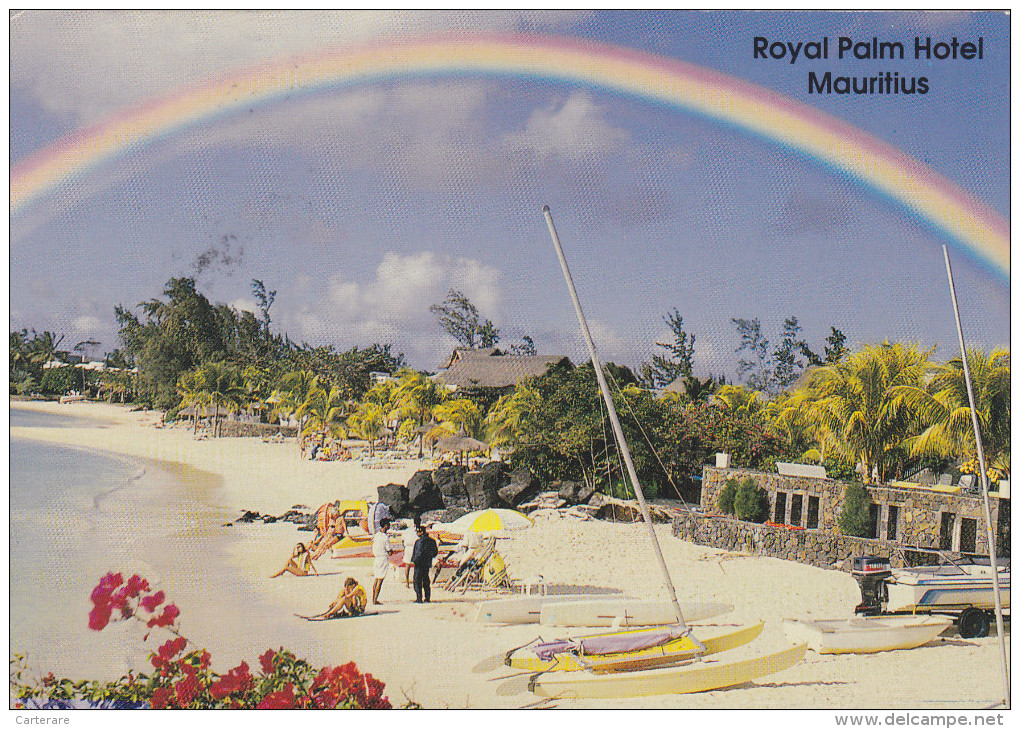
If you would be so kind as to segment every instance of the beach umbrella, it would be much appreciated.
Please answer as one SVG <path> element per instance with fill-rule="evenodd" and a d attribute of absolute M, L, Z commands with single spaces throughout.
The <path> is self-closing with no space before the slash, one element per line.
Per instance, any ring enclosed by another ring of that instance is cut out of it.
<path fill-rule="evenodd" d="M 462 534 L 469 532 L 485 532 L 526 529 L 534 525 L 534 521 L 526 515 L 520 512 L 508 509 L 491 508 L 467 514 L 446 525 L 446 531 Z"/>
<path fill-rule="evenodd" d="M 485 450 L 489 448 L 488 444 L 471 437 L 456 435 L 441 438 L 437 443 L 437 448 L 441 451 L 463 452 L 478 451 Z"/>

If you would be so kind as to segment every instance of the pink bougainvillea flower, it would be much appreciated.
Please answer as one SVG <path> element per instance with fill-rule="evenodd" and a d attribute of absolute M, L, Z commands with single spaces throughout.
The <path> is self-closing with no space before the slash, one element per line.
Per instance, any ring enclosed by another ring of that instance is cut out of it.
<path fill-rule="evenodd" d="M 98 604 L 89 612 L 89 627 L 91 630 L 100 631 L 104 629 L 109 622 L 112 612 L 112 610 L 109 604 Z"/>
<path fill-rule="evenodd" d="M 150 701 L 150 705 L 152 709 L 162 709 L 166 708 L 173 693 L 169 687 L 160 687 L 155 690 Z"/>
<path fill-rule="evenodd" d="M 273 660 L 276 654 L 272 649 L 268 649 L 265 653 L 260 656 L 260 665 L 263 673 L 268 674 L 273 673 Z"/>
<path fill-rule="evenodd" d="M 161 590 L 160 591 L 142 598 L 139 602 L 140 606 L 146 609 L 149 613 L 153 613 L 158 606 L 165 600 L 165 593 Z"/>
<path fill-rule="evenodd" d="M 163 612 L 160 616 L 150 619 L 147 623 L 148 627 L 161 627 L 173 625 L 180 613 L 180 611 L 175 604 L 171 603 L 164 608 Z"/>
<path fill-rule="evenodd" d="M 220 677 L 220 680 L 212 684 L 209 688 L 210 696 L 219 701 L 235 691 L 246 691 L 250 689 L 253 683 L 253 679 L 249 672 L 249 668 L 246 662 L 242 662 L 240 665 L 232 669 L 226 674 Z"/>
<path fill-rule="evenodd" d="M 133 574 L 128 580 L 125 587 L 129 597 L 133 598 L 138 597 L 142 592 L 146 592 L 150 589 L 147 580 L 136 574 Z"/>
<path fill-rule="evenodd" d="M 283 689 L 272 693 L 267 696 L 257 705 L 256 709 L 291 709 L 295 708 L 297 703 L 293 683 L 287 683 Z"/>
<path fill-rule="evenodd" d="M 178 704 L 182 709 L 191 704 L 197 694 L 200 687 L 199 679 L 195 673 L 188 672 L 185 677 L 174 685 L 174 690 Z"/>

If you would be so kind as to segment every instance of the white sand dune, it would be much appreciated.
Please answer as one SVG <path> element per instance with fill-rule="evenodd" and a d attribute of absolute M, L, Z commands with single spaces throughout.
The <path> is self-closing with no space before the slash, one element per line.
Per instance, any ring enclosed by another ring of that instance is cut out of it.
<path fill-rule="evenodd" d="M 89 427 L 11 429 L 12 436 L 109 451 L 150 461 L 150 466 L 167 472 L 184 492 L 161 495 L 152 508 L 166 508 L 167 499 L 185 499 L 192 506 L 152 542 L 160 548 L 138 560 L 153 567 L 162 586 L 181 608 L 184 633 L 213 654 L 215 668 L 224 671 L 243 659 L 254 666 L 265 648 L 284 646 L 318 666 L 353 661 L 386 683 L 388 695 L 396 707 L 412 700 L 428 708 L 518 708 L 537 701 L 509 671 L 490 659 L 536 637 L 538 626 L 491 627 L 467 621 L 476 594 L 465 597 L 435 590 L 432 605 L 413 605 L 413 594 L 395 572 L 386 581 L 377 615 L 312 624 L 294 616 L 324 609 L 348 574 L 370 584 L 369 567 L 326 558 L 319 561 L 321 576 L 267 578 L 287 560 L 292 544 L 309 536 L 290 523 L 222 525 L 247 509 L 278 515 L 299 503 L 313 508 L 329 500 L 374 495 L 377 485 L 405 482 L 423 463 L 409 461 L 395 469 L 366 469 L 357 464 L 301 461 L 294 443 L 268 444 L 258 439 L 225 438 L 196 441 L 186 428 L 155 428 L 159 414 L 137 413 L 110 404 L 15 403 L 13 407 L 92 418 Z M 792 669 L 741 687 L 699 694 L 610 700 L 556 701 L 564 708 L 971 709 L 987 706 L 1000 698 L 997 638 L 963 640 L 952 631 L 919 649 L 867 655 L 809 656 Z M 780 623 L 783 618 L 849 616 L 860 597 L 850 575 L 773 559 L 711 549 L 676 540 L 664 524 L 656 528 L 680 598 L 733 603 L 734 612 L 711 621 L 718 625 L 765 619 L 766 629 L 758 640 L 740 650 L 742 656 L 777 648 L 786 643 Z M 541 574 L 547 584 L 596 587 L 649 597 L 665 597 L 665 588 L 642 525 L 545 518 L 532 529 L 513 533 L 498 544 L 512 575 L 521 578 Z M 103 654 L 45 642 L 35 647 L 35 661 L 46 670 L 48 657 L 75 678 L 112 677 L 124 670 L 124 662 Z M 87 594 L 78 601 L 53 606 L 84 627 Z M 112 628 L 87 640 L 136 641 L 138 637 Z M 546 638 L 567 633 L 564 629 L 540 629 Z"/>

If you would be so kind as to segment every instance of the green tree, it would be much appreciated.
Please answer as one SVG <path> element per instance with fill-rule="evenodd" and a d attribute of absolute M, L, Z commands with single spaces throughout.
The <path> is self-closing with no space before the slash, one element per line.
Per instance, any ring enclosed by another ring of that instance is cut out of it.
<path fill-rule="evenodd" d="M 766 495 L 763 489 L 759 488 L 753 479 L 749 477 L 741 482 L 737 489 L 733 503 L 735 516 L 741 520 L 759 523 L 764 522 L 768 514 L 768 503 Z"/>
<path fill-rule="evenodd" d="M 735 501 L 739 485 L 737 479 L 733 478 L 728 478 L 720 491 L 718 499 L 718 504 L 719 508 L 722 513 L 731 515 L 735 513 Z"/>
<path fill-rule="evenodd" d="M 306 424 L 302 435 L 309 436 L 318 435 L 324 447 L 327 437 L 342 438 L 346 436 L 343 424 L 349 408 L 348 402 L 344 399 L 341 390 L 335 386 L 329 386 L 316 376 L 311 383 L 305 400 L 298 408 L 296 413 Z"/>
<path fill-rule="evenodd" d="M 220 432 L 220 412 L 227 414 L 238 412 L 241 408 L 242 400 L 245 392 L 240 372 L 234 367 L 224 363 L 214 362 L 208 362 L 200 367 L 201 377 L 201 384 L 205 396 L 213 407 L 213 419 L 214 435 L 219 438 Z"/>
<path fill-rule="evenodd" d="M 441 304 L 433 304 L 429 308 L 437 317 L 443 329 L 468 349 L 478 347 L 485 348 L 495 346 L 499 341 L 499 331 L 490 320 L 481 321 L 479 311 L 462 292 L 451 289 L 445 301 Z"/>
<path fill-rule="evenodd" d="M 867 490 L 861 483 L 853 482 L 846 485 L 842 507 L 837 520 L 839 529 L 844 535 L 869 538 L 874 534 L 874 524 L 871 517 L 871 499 Z"/>
<path fill-rule="evenodd" d="M 916 420 L 896 396 L 902 387 L 921 388 L 928 363 L 930 351 L 922 351 L 918 345 L 885 344 L 867 347 L 832 364 L 813 371 L 810 382 L 815 399 L 808 404 L 811 420 L 819 427 L 819 435 L 829 446 L 829 450 L 847 461 L 860 464 L 865 474 L 865 482 L 871 482 L 874 472 L 882 482 L 891 474 L 900 474 L 909 451 L 906 445 L 916 433 Z"/>
<path fill-rule="evenodd" d="M 891 388 L 894 409 L 904 408 L 911 413 L 922 430 L 905 442 L 913 456 L 961 459 L 965 461 L 961 470 L 973 473 L 979 472 L 971 412 L 961 357 L 944 364 L 931 363 L 926 381 Z M 1009 470 L 1010 432 L 1010 352 L 1001 348 L 987 354 L 977 350 L 968 351 L 968 359 L 975 399 L 976 411 L 988 468 L 994 470 L 993 481 Z"/>
<path fill-rule="evenodd" d="M 399 371 L 398 385 L 392 394 L 392 404 L 396 407 L 399 417 L 407 419 L 414 423 L 413 429 L 423 427 L 433 419 L 434 409 L 446 399 L 447 392 L 444 387 L 424 374 L 408 369 Z M 424 432 L 419 432 L 419 459 L 423 454 Z"/>
<path fill-rule="evenodd" d="M 643 380 L 650 388 L 660 388 L 670 384 L 682 377 L 686 380 L 693 379 L 692 371 L 693 365 L 695 336 L 684 330 L 683 319 L 676 308 L 661 319 L 669 326 L 673 336 L 673 342 L 656 342 L 656 347 L 666 351 L 662 354 L 654 354 L 650 364 L 643 365 Z"/>
<path fill-rule="evenodd" d="M 356 409 L 347 419 L 347 423 L 352 432 L 369 443 L 370 455 L 374 456 L 375 441 L 386 433 L 385 409 L 380 404 L 369 402 L 363 402 L 358 405 Z"/>

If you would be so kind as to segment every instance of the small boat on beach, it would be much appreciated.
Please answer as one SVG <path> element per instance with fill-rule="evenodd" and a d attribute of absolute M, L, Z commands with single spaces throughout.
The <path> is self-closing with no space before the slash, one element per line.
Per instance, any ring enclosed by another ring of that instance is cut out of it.
<path fill-rule="evenodd" d="M 526 624 L 539 623 L 543 608 L 546 604 L 585 601 L 610 601 L 624 599 L 623 595 L 618 596 L 584 593 L 570 593 L 566 594 L 542 595 L 523 595 L 486 600 L 479 602 L 475 617 L 475 622 L 503 624 Z"/>
<path fill-rule="evenodd" d="M 926 644 L 952 625 L 952 618 L 932 615 L 903 615 L 897 616 L 855 616 L 848 619 L 828 620 L 784 620 L 783 627 L 788 637 L 795 642 L 806 642 L 810 649 L 822 654 L 870 653 L 913 648 Z"/>
<path fill-rule="evenodd" d="M 955 610 L 970 608 L 989 610 L 995 607 L 992 571 L 990 565 L 976 564 L 949 564 L 929 567 L 917 567 L 892 570 L 892 575 L 885 580 L 885 591 L 884 610 L 888 612 Z M 1003 609 L 1010 607 L 1010 570 L 1008 561 L 999 567 L 998 581 Z"/>
<path fill-rule="evenodd" d="M 708 655 L 739 647 L 755 639 L 762 631 L 764 624 L 760 622 L 750 626 L 745 626 L 700 641 L 703 649 L 691 638 L 689 630 L 671 626 L 622 631 L 548 641 L 538 640 L 508 652 L 504 663 L 512 668 L 534 671 L 569 671 L 589 669 L 597 672 L 631 670 L 668 666 L 702 655 Z"/>
<path fill-rule="evenodd" d="M 550 602 L 543 605 L 539 621 L 542 625 L 565 627 L 612 627 L 666 625 L 676 622 L 675 608 L 670 600 L 635 599 L 592 600 L 563 602 Z M 679 604 L 686 620 L 697 621 L 712 618 L 733 610 L 732 605 L 706 601 L 692 601 Z"/>

